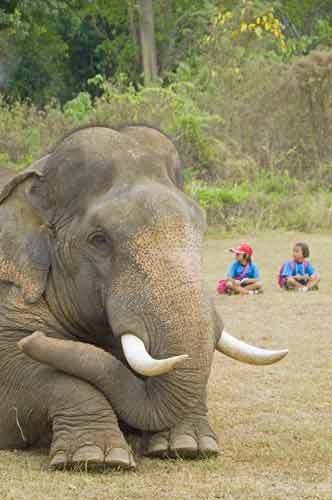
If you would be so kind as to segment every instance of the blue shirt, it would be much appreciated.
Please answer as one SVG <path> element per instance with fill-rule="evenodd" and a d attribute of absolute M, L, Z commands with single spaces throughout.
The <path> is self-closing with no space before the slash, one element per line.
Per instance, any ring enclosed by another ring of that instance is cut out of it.
<path fill-rule="evenodd" d="M 306 275 L 311 276 L 317 273 L 311 262 L 307 261 L 307 263 L 305 266 L 303 262 L 301 263 L 294 261 L 294 264 L 296 265 L 292 265 L 293 258 L 285 263 L 282 273 L 282 277 L 286 277 L 300 275 Z"/>
<path fill-rule="evenodd" d="M 237 261 L 235 261 L 231 266 L 227 275 L 234 279 L 238 278 L 243 272 L 245 265 L 244 265 Z M 248 270 L 244 276 L 242 276 L 242 280 L 244 278 L 249 278 L 256 279 L 260 278 L 260 274 L 258 269 L 256 265 L 255 264 L 251 262 L 249 266 Z"/>

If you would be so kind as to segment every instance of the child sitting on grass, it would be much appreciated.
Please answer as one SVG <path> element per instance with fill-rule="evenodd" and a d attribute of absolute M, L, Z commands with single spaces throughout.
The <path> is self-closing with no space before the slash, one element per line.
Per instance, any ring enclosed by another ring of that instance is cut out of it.
<path fill-rule="evenodd" d="M 225 285 L 226 289 L 226 293 L 232 294 L 251 295 L 262 292 L 262 283 L 259 279 L 260 275 L 258 268 L 252 261 L 253 249 L 249 244 L 243 243 L 229 250 L 235 254 L 235 261 L 231 266 L 228 273 Z"/>
<path fill-rule="evenodd" d="M 293 248 L 293 259 L 288 260 L 282 267 L 280 272 L 281 280 L 280 284 L 281 288 L 290 290 L 291 289 L 302 292 L 306 292 L 312 290 L 317 290 L 320 278 L 317 274 L 315 269 L 311 263 L 307 259 L 310 254 L 309 248 L 307 244 L 302 242 L 297 242 Z"/>

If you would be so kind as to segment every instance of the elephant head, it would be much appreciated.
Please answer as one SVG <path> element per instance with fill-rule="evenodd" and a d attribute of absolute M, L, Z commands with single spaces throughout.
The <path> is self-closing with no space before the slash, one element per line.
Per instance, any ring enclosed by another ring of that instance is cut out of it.
<path fill-rule="evenodd" d="M 21 288 L 27 306 L 44 301 L 59 326 L 59 333 L 45 325 L 45 334 L 57 335 L 101 347 L 116 356 L 107 355 L 111 364 L 108 372 L 114 381 L 111 399 L 119 415 L 136 428 L 155 430 L 169 427 L 191 408 L 203 397 L 210 372 L 214 350 L 219 350 L 237 359 L 254 364 L 268 364 L 281 359 L 287 351 L 264 351 L 244 344 L 223 331 L 223 325 L 206 291 L 202 269 L 202 241 L 205 228 L 204 214 L 197 204 L 183 193 L 179 158 L 175 147 L 165 135 L 152 128 L 133 126 L 116 131 L 106 127 L 90 127 L 76 131 L 64 139 L 53 152 L 7 183 L 1 194 L 1 210 L 2 232 L 0 252 L 3 265 L 0 272 L 0 279 L 12 282 Z M 73 357 L 63 369 L 69 371 L 74 369 L 80 377 L 90 379 L 98 385 L 100 367 L 96 358 L 95 369 L 80 357 L 75 368 L 75 347 L 71 347 Z M 140 396 L 134 412 L 130 409 L 135 390 Z M 50 362 L 47 356 L 35 356 L 43 362 Z"/>

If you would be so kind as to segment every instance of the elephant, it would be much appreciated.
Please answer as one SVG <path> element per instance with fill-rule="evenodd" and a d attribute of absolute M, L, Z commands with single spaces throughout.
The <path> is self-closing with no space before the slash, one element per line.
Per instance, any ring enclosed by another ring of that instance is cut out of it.
<path fill-rule="evenodd" d="M 0 449 L 24 448 L 48 444 L 51 468 L 72 467 L 78 464 L 135 469 L 134 453 L 126 438 L 123 425 L 144 435 L 144 454 L 153 457 L 197 457 L 218 454 L 218 439 L 207 420 L 207 386 L 215 350 L 241 361 L 258 365 L 275 363 L 286 355 L 287 350 L 267 350 L 252 346 L 228 334 L 207 291 L 202 269 L 202 245 L 206 222 L 202 209 L 184 193 L 180 159 L 175 145 L 163 132 L 145 125 L 127 125 L 117 129 L 99 125 L 92 125 L 72 131 L 57 144 L 51 152 L 20 172 L 0 171 L 0 382 L 1 386 L 0 419 Z"/>

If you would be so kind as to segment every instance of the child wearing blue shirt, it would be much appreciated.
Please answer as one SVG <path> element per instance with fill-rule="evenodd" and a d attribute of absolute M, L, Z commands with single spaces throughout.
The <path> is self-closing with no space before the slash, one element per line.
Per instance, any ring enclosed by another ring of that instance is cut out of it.
<path fill-rule="evenodd" d="M 297 242 L 293 248 L 293 258 L 285 263 L 282 269 L 281 274 L 282 281 L 281 286 L 285 289 L 293 289 L 302 292 L 306 292 L 311 290 L 318 289 L 318 285 L 320 278 L 317 274 L 315 269 L 311 263 L 307 259 L 311 253 L 307 244 L 302 242 Z"/>
<path fill-rule="evenodd" d="M 262 283 L 260 280 L 260 274 L 257 266 L 252 261 L 253 250 L 251 246 L 245 243 L 230 249 L 235 255 L 235 261 L 230 268 L 227 277 L 226 285 L 228 293 L 232 293 L 244 295 L 248 294 L 251 295 L 262 292 Z"/>

